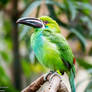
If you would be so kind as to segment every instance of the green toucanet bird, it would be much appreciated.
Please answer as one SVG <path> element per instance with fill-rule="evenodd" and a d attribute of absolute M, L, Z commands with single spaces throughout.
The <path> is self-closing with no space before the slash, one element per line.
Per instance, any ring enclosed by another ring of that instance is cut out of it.
<path fill-rule="evenodd" d="M 68 74 L 71 87 L 72 92 L 75 92 L 74 78 L 75 76 L 75 58 L 70 47 L 69 46 L 66 40 L 61 34 L 59 26 L 54 20 L 47 16 L 43 16 L 39 18 L 21 18 L 16 22 L 22 24 L 23 24 L 34 27 L 35 30 L 34 31 L 31 37 L 31 44 L 35 54 L 39 62 L 46 67 L 47 67 L 54 71 L 57 70 L 59 70 L 61 73 L 66 72 Z"/>

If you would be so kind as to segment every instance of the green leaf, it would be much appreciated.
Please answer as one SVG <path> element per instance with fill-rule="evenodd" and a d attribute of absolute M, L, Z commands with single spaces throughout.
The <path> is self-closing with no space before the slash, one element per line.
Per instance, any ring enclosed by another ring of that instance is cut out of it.
<path fill-rule="evenodd" d="M 69 33 L 69 36 L 68 34 L 67 39 L 72 39 L 76 36 L 75 35 L 74 33 Z"/>
<path fill-rule="evenodd" d="M 34 0 L 36 1 L 32 2 L 22 15 L 23 16 L 29 16 L 34 10 L 36 8 L 41 5 L 43 1 L 41 0 Z M 61 3 L 56 2 L 51 0 L 46 0 L 45 3 L 45 4 L 49 4 L 58 6 L 59 8 L 64 9 L 64 5 Z"/>
<path fill-rule="evenodd" d="M 46 0 L 46 4 L 55 5 L 61 9 L 61 10 L 66 12 L 66 9 L 65 4 L 66 4 L 67 7 L 67 5 L 68 3 L 69 8 L 68 6 L 71 16 L 71 20 L 74 20 L 77 14 L 76 7 L 74 3 L 75 2 L 68 0 L 70 1 L 66 1 L 67 3 L 67 4 L 65 3 L 64 5 L 61 1 L 61 3 L 50 0 Z M 67 12 L 67 14 L 68 14 L 68 13 Z"/>
<path fill-rule="evenodd" d="M 7 61 L 9 63 L 11 60 L 10 56 L 7 52 L 3 51 L 0 51 L 1 56 L 3 60 Z"/>
<path fill-rule="evenodd" d="M 37 8 L 40 4 L 41 6 L 42 0 L 34 0 L 36 1 L 32 2 L 22 15 L 23 16 L 28 16 L 35 10 L 33 9 Z"/>
<path fill-rule="evenodd" d="M 63 1 L 66 3 L 64 3 L 66 6 L 67 10 L 69 10 L 70 15 L 69 19 L 70 18 L 72 18 L 68 20 L 74 20 L 77 14 L 77 11 L 75 2 L 72 0 L 67 0 L 69 1 L 65 0 Z M 67 16 L 69 16 L 68 14 L 67 12 Z"/>
<path fill-rule="evenodd" d="M 7 35 L 11 36 L 10 35 L 11 31 L 12 27 L 11 28 L 12 23 L 11 25 L 11 20 L 8 18 L 4 18 L 3 21 L 3 27 L 6 32 L 7 30 Z"/>
<path fill-rule="evenodd" d="M 92 92 L 92 79 L 87 86 L 84 92 Z"/>
<path fill-rule="evenodd" d="M 88 3 L 78 2 L 75 3 L 79 6 L 77 8 L 85 10 L 85 9 L 89 9 L 88 10 L 92 11 L 92 5 Z"/>
<path fill-rule="evenodd" d="M 82 46 L 83 51 L 85 51 L 86 41 L 84 37 L 83 38 L 82 34 L 79 33 L 76 29 L 72 28 L 69 30 L 69 31 L 75 34 L 78 38 Z"/>
<path fill-rule="evenodd" d="M 87 61 L 81 58 L 77 58 L 77 61 L 79 65 L 85 69 L 91 69 L 92 68 L 92 64 L 87 63 L 90 61 Z"/>
<path fill-rule="evenodd" d="M 65 8 L 64 4 L 57 2 L 56 2 L 52 0 L 46 0 L 46 2 L 44 3 L 51 5 L 55 5 L 61 9 L 64 9 Z"/>
<path fill-rule="evenodd" d="M 78 7 L 77 8 L 82 11 L 80 12 L 83 13 L 87 15 L 88 16 L 90 16 L 90 12 L 92 12 L 92 5 L 88 3 L 80 2 L 76 2 L 76 4 Z"/>
<path fill-rule="evenodd" d="M 30 67 L 30 63 L 24 60 L 22 62 L 22 66 L 24 74 L 27 78 L 30 77 L 31 72 L 29 71 L 31 71 Z"/>
<path fill-rule="evenodd" d="M 84 25 L 87 26 L 90 31 L 90 33 L 88 34 L 92 35 L 92 23 L 91 19 L 86 16 L 82 16 L 81 18 L 80 16 L 80 20 L 84 23 L 82 24 L 86 24 Z"/>
<path fill-rule="evenodd" d="M 6 74 L 3 68 L 3 67 L 0 66 L 0 81 L 2 78 L 3 82 L 7 83 L 7 80 L 9 80 L 9 78 Z"/>
<path fill-rule="evenodd" d="M 23 0 L 26 7 L 27 6 L 33 1 L 31 0 Z"/>
<path fill-rule="evenodd" d="M 8 61 L 9 58 L 7 53 L 3 51 L 0 51 L 0 53 L 4 60 Z"/>
<path fill-rule="evenodd" d="M 6 87 L 5 91 L 8 92 L 18 92 L 13 86 L 9 77 L 6 73 L 2 66 L 0 66 L 0 87 Z"/>
<path fill-rule="evenodd" d="M 31 29 L 31 27 L 23 25 L 19 26 L 23 28 L 21 30 L 23 31 L 21 31 L 19 36 L 21 41 L 27 34 Z"/>
<path fill-rule="evenodd" d="M 77 12 L 76 8 L 75 3 L 70 0 L 69 0 L 68 4 L 69 2 L 69 9 L 71 13 L 71 20 L 74 20 L 77 14 Z"/>

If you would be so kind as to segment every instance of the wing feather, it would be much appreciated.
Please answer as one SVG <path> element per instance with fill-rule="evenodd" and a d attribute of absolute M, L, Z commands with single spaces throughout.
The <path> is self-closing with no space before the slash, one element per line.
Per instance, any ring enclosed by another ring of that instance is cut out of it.
<path fill-rule="evenodd" d="M 74 57 L 71 49 L 65 38 L 59 33 L 53 33 L 49 30 L 51 29 L 46 29 L 43 31 L 43 35 L 51 42 L 55 44 L 56 44 L 57 47 L 60 53 L 60 57 L 64 63 L 64 64 L 69 65 L 73 65 L 73 59 Z M 66 66 L 69 67 L 71 66 Z"/>

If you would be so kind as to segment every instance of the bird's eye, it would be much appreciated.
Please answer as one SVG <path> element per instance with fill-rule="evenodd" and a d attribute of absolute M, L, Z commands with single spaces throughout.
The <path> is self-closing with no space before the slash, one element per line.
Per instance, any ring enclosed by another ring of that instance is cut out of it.
<path fill-rule="evenodd" d="M 48 21 L 44 21 L 44 24 L 48 24 Z"/>

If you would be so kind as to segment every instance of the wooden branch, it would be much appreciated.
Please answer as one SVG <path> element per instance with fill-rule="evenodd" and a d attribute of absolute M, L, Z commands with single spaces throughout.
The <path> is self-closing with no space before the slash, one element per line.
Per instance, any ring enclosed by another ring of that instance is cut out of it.
<path fill-rule="evenodd" d="M 47 76 L 47 79 L 48 80 L 44 81 L 44 76 L 46 75 L 43 75 L 36 80 L 27 87 L 20 92 L 69 92 L 65 85 L 62 81 L 60 77 L 58 75 L 54 75 L 51 80 L 50 77 L 52 74 L 50 74 Z"/>

